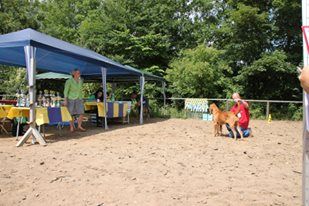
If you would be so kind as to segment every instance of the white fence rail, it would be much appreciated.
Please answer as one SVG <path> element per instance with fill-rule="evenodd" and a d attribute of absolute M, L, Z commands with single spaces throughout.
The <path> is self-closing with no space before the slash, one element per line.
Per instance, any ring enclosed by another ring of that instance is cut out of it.
<path fill-rule="evenodd" d="M 289 103 L 296 104 L 303 104 L 303 101 L 285 100 L 261 100 L 247 99 L 243 99 L 248 102 L 262 103 L 266 103 L 266 112 L 265 117 L 267 118 L 269 116 L 270 112 L 270 105 L 271 103 L 276 104 L 274 103 L 287 104 L 291 104 Z M 226 110 L 230 110 L 229 109 L 230 102 L 233 102 L 233 99 L 229 99 L 215 98 L 204 98 L 210 101 L 217 101 L 226 102 Z M 178 100 L 183 101 L 188 98 L 167 98 L 167 100 L 177 101 Z"/>

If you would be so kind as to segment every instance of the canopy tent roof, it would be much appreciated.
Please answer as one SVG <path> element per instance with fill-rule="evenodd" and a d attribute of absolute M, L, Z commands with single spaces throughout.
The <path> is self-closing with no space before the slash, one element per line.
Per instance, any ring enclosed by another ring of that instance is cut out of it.
<path fill-rule="evenodd" d="M 154 75 L 148 72 L 142 71 L 128 65 L 125 65 L 125 67 L 129 69 L 137 72 L 141 72 L 145 77 L 146 80 L 160 81 L 164 81 L 164 78 Z"/>
<path fill-rule="evenodd" d="M 38 80 L 45 79 L 52 79 L 59 80 L 68 79 L 72 76 L 71 75 L 58 73 L 52 72 L 45 72 L 47 73 L 43 73 L 36 75 L 36 79 Z"/>
<path fill-rule="evenodd" d="M 14 32 L 8 34 L 0 35 L 0 64 L 15 66 L 26 67 L 24 47 L 28 45 L 36 47 L 36 63 L 38 71 L 49 71 L 59 73 L 68 74 L 75 68 L 80 69 L 81 73 L 84 78 L 95 77 L 93 76 L 101 77 L 101 67 L 107 68 L 107 76 L 111 78 L 124 77 L 126 76 L 131 77 L 142 76 L 143 72 L 122 65 L 106 57 L 92 51 L 63 41 L 28 28 L 20 31 Z"/>
<path fill-rule="evenodd" d="M 146 81 L 158 81 L 163 82 L 165 81 L 164 78 L 151 74 L 152 73 L 142 71 L 127 65 L 125 65 L 125 68 L 129 69 L 132 71 L 134 71 L 140 74 L 140 75 L 129 74 L 127 75 L 121 75 L 117 74 L 113 75 L 107 75 L 107 81 L 110 82 L 133 82 L 139 81 L 139 77 L 142 76 L 144 76 Z M 97 75 L 89 75 L 84 77 L 86 81 L 87 80 L 100 80 L 101 78 L 100 74 L 95 74 Z"/>
<path fill-rule="evenodd" d="M 53 72 L 44 72 L 46 73 L 37 74 L 36 77 L 37 80 L 51 79 L 54 80 L 65 80 L 70 78 L 72 76 L 68 74 L 57 73 Z M 107 81 L 112 82 L 126 82 L 137 81 L 139 80 L 139 76 L 133 75 L 113 75 L 107 77 Z M 145 73 L 141 71 L 140 72 L 145 75 L 145 80 L 150 81 L 164 81 L 164 79 L 162 78 L 149 73 Z M 101 81 L 101 74 L 97 74 L 99 75 L 89 76 L 84 76 L 86 81 Z"/>

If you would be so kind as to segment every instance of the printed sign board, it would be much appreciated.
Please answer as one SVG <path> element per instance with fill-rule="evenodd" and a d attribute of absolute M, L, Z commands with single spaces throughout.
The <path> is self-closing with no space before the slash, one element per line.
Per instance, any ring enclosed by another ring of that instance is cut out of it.
<path fill-rule="evenodd" d="M 207 99 L 197 98 L 187 98 L 189 99 L 185 99 L 185 109 L 190 110 L 192 112 L 200 112 L 204 113 L 208 111 L 208 101 Z"/>

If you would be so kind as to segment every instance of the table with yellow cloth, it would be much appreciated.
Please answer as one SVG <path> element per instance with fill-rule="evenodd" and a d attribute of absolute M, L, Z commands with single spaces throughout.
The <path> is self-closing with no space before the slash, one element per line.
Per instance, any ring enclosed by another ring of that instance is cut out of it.
<path fill-rule="evenodd" d="M 106 102 L 107 106 L 106 108 L 107 118 L 109 118 L 126 117 L 130 108 L 130 102 L 114 101 L 116 102 Z M 98 109 L 98 116 L 101 117 L 105 117 L 104 110 L 104 103 L 102 102 L 86 102 L 84 103 L 85 111 L 94 110 Z"/>
<path fill-rule="evenodd" d="M 72 118 L 67 108 L 68 107 L 54 108 L 50 107 L 50 108 L 43 107 L 39 107 L 37 108 L 36 109 L 36 124 L 39 125 L 52 123 L 59 122 L 67 122 L 72 120 Z M 11 107 L 7 115 L 7 118 L 12 119 L 16 117 L 25 117 L 29 118 L 30 108 L 28 107 Z"/>
<path fill-rule="evenodd" d="M 12 105 L 0 105 L 0 118 L 3 119 L 1 118 L 6 118 L 9 111 L 12 107 L 15 107 Z"/>
<path fill-rule="evenodd" d="M 14 105 L 0 105 L 0 130 L 6 132 L 4 133 L 9 134 L 6 128 L 5 127 L 6 118 L 9 111 L 13 106 Z"/>

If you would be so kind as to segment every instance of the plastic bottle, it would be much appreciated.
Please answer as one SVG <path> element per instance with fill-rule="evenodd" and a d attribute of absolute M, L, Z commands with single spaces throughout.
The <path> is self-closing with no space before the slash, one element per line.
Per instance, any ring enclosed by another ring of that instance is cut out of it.
<path fill-rule="evenodd" d="M 41 107 L 42 105 L 42 101 L 43 95 L 41 90 L 39 91 L 38 100 L 38 106 Z"/>
<path fill-rule="evenodd" d="M 111 101 L 114 102 L 115 101 L 115 97 L 113 92 L 111 95 Z"/>

